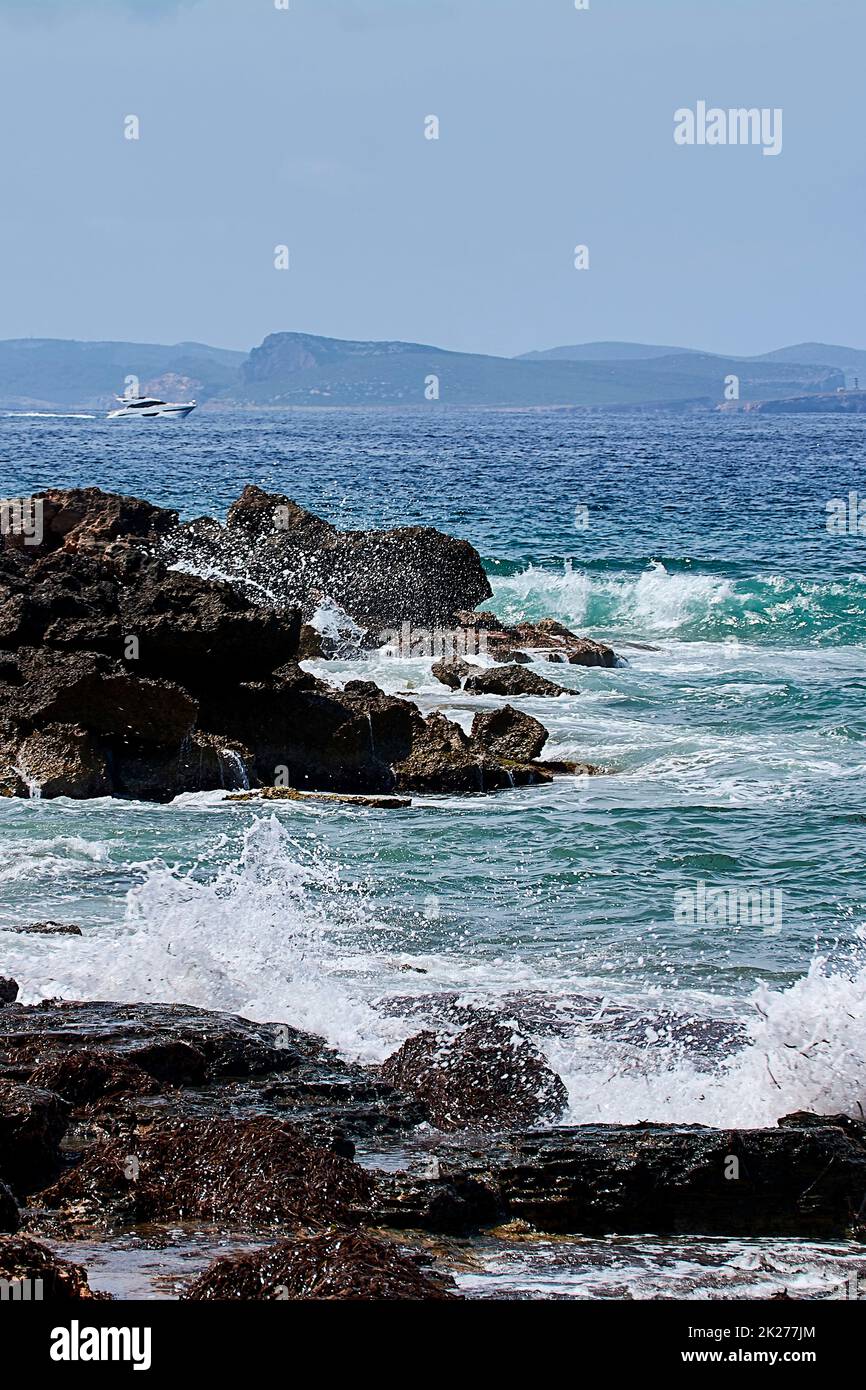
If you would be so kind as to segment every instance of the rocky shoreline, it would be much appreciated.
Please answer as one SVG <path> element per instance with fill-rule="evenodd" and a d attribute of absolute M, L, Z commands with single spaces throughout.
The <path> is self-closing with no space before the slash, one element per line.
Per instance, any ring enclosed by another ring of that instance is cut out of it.
<path fill-rule="evenodd" d="M 518 1018 L 455 1000 L 431 1022 L 419 998 L 403 1010 L 407 1039 L 378 1067 L 349 1063 L 320 1039 L 281 1022 L 262 1023 L 179 1004 L 45 1001 L 24 1006 L 3 962 L 0 933 L 0 1280 L 38 1282 L 44 1298 L 65 1301 L 108 1297 L 94 1288 L 81 1249 L 117 1250 L 137 1232 L 185 1255 L 171 1294 L 189 1300 L 364 1299 L 454 1300 L 462 1296 L 446 1241 L 644 1234 L 866 1241 L 866 1123 L 846 1116 L 791 1115 L 766 1130 L 729 1130 L 664 1124 L 566 1126 L 567 1089 Z M 491 588 L 473 547 L 426 527 L 343 533 L 288 499 L 247 487 L 221 524 L 207 517 L 182 525 L 175 512 L 95 489 L 47 491 L 31 500 L 40 535 L 5 534 L 0 552 L 0 793 L 12 797 L 123 797 L 164 803 L 187 791 L 222 791 L 233 801 L 314 801 L 403 811 L 416 795 L 487 793 L 600 770 L 590 765 L 542 759 L 549 730 L 513 701 L 575 696 L 552 677 L 570 665 L 610 668 L 620 660 L 612 650 L 549 620 L 510 627 L 482 608 Z M 476 706 L 469 729 L 359 678 L 340 687 L 300 663 L 356 658 L 384 649 L 427 658 L 444 694 Z M 42 921 L 17 929 L 80 936 L 75 924 Z M 189 1232 L 208 1237 L 189 1254 Z"/>
<path fill-rule="evenodd" d="M 841 1116 L 792 1115 L 773 1129 L 736 1131 L 656 1124 L 561 1127 L 564 1087 L 535 1048 L 502 1019 L 481 1010 L 454 1034 L 418 1033 L 379 1069 L 347 1063 L 316 1038 L 283 1024 L 261 1024 L 185 1006 L 44 1001 L 36 1006 L 0 1006 L 0 1231 L 0 1278 L 43 1278 L 46 1297 L 65 1300 L 93 1297 L 84 1268 L 63 1256 L 64 1247 L 87 1236 L 110 1245 L 143 1226 L 177 1242 L 190 1224 L 229 1234 L 243 1248 L 191 1271 L 178 1296 L 191 1299 L 440 1299 L 460 1296 L 436 1238 L 515 1230 L 575 1237 L 614 1233 L 700 1234 L 866 1240 L 866 1124 Z M 381 1167 L 374 1155 L 390 1145 L 392 1161 Z"/>
<path fill-rule="evenodd" d="M 39 524 L 29 536 L 6 533 L 0 549 L 0 793 L 13 796 L 121 797 L 165 802 L 184 792 L 274 787 L 349 794 L 476 793 L 547 782 L 555 773 L 539 759 L 548 731 L 508 705 L 493 726 L 481 716 L 468 733 L 437 710 L 425 717 L 410 699 L 387 695 L 369 680 L 349 680 L 341 689 L 301 668 L 300 660 L 351 650 L 355 655 L 407 640 L 410 652 L 446 647 L 449 686 L 457 663 L 468 694 L 559 696 L 563 688 L 524 665 L 529 660 L 611 666 L 615 653 L 552 622 L 508 628 L 492 614 L 473 610 L 491 592 L 480 559 L 471 546 L 429 528 L 412 527 L 386 532 L 341 532 L 289 500 L 249 486 L 229 511 L 225 527 L 208 518 L 181 525 L 175 512 L 95 489 L 45 491 L 25 503 Z M 336 616 L 335 636 L 309 624 L 323 609 Z M 498 663 L 492 667 L 454 656 L 454 647 L 471 654 L 489 651 Z"/>

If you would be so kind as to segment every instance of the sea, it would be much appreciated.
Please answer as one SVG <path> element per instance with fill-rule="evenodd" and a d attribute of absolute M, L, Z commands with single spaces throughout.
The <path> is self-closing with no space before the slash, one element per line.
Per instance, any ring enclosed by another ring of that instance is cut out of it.
<path fill-rule="evenodd" d="M 181 796 L 167 806 L 110 800 L 0 800 L 0 929 L 47 919 L 81 924 L 83 937 L 0 934 L 0 973 L 18 979 L 25 1002 L 46 998 L 182 1001 L 313 1030 L 350 1058 L 376 1064 L 426 1021 L 448 1027 L 455 1003 L 495 1008 L 533 1038 L 569 1088 L 568 1124 L 651 1121 L 763 1127 L 798 1109 L 863 1116 L 866 1092 L 866 518 L 858 531 L 858 488 L 866 499 L 863 417 L 467 410 L 197 412 L 185 421 L 123 421 L 31 414 L 0 416 L 0 497 L 24 496 L 45 487 L 96 485 L 178 509 L 182 517 L 223 516 L 246 483 L 288 496 L 342 528 L 428 524 L 470 541 L 482 555 L 494 594 L 487 606 L 508 622 L 552 617 L 615 648 L 617 668 L 536 667 L 568 688 L 564 697 L 519 701 L 551 731 L 544 757 L 598 764 L 603 772 L 484 796 L 421 796 L 406 810 L 225 801 L 221 792 Z M 629 1239 L 478 1244 L 460 1282 L 473 1297 L 756 1297 L 781 1286 L 825 1297 L 866 1260 L 862 1245 Z M 308 666 L 329 681 L 368 678 L 468 727 L 475 712 L 502 702 L 449 691 L 431 676 L 430 659 L 374 655 Z"/>

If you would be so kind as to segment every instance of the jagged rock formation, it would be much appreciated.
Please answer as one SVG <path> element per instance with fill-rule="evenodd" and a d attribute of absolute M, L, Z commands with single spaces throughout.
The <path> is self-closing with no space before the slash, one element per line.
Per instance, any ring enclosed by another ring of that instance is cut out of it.
<path fill-rule="evenodd" d="M 0 552 L 0 788 L 5 794 L 86 797 L 110 795 L 160 801 L 186 791 L 276 784 L 300 789 L 373 794 L 400 791 L 479 792 L 546 779 L 550 774 L 530 766 L 507 769 L 489 748 L 440 715 L 424 719 L 412 703 L 385 695 L 371 682 L 353 681 L 341 691 L 301 669 L 297 661 L 302 615 L 325 582 L 367 622 L 452 620 L 456 609 L 490 591 L 473 548 L 423 527 L 385 533 L 341 533 L 289 502 L 248 488 L 230 512 L 228 525 L 178 528 L 176 513 L 91 488 L 41 494 L 43 533 L 39 545 L 28 546 L 21 536 L 8 535 Z M 238 585 L 168 568 L 178 536 L 196 531 L 238 537 L 245 560 L 280 581 L 283 594 L 255 603 Z M 285 531 L 274 530 L 275 506 L 290 515 Z"/>

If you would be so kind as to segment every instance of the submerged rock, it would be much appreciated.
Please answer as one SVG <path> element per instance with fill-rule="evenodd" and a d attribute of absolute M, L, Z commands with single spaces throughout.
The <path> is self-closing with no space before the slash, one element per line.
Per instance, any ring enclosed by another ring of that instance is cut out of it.
<path fill-rule="evenodd" d="M 111 1295 L 91 1290 L 86 1272 L 82 1266 L 63 1259 L 35 1240 L 21 1236 L 0 1238 L 0 1279 L 13 1284 L 20 1281 L 28 1281 L 29 1301 L 68 1302 L 90 1299 L 108 1300 Z"/>
<path fill-rule="evenodd" d="M 553 698 L 564 694 L 577 695 L 576 691 L 567 689 L 530 670 L 520 666 L 511 665 L 492 667 L 471 676 L 466 680 L 464 688 L 467 693 L 502 695 L 510 697 L 528 696 Z"/>
<path fill-rule="evenodd" d="M 424 1031 L 407 1040 L 382 1066 L 382 1074 L 390 1083 L 423 1099 L 429 1110 L 431 1122 L 444 1131 L 475 1129 L 496 1130 L 557 1119 L 567 1104 L 566 1088 L 534 1046 L 508 1025 L 491 1018 L 478 1020 L 455 1037 Z"/>
<path fill-rule="evenodd" d="M 392 1243 L 355 1231 L 330 1231 L 299 1240 L 284 1241 L 263 1250 L 218 1259 L 190 1285 L 183 1297 L 192 1300 L 337 1300 L 448 1300 L 459 1296 L 450 1277 L 439 1275 L 423 1267 L 429 1260 L 400 1250 Z"/>
<path fill-rule="evenodd" d="M 79 936 L 83 935 L 81 927 L 76 924 L 62 923 L 51 921 L 42 921 L 44 922 L 27 923 L 18 924 L 14 929 L 17 933 L 24 934 L 49 935 L 72 935 Z"/>
<path fill-rule="evenodd" d="M 308 801 L 357 806 L 370 809 L 405 809 L 411 807 L 412 803 L 411 799 L 388 796 L 379 797 L 367 795 L 355 795 L 326 792 L 313 792 L 281 787 L 266 787 L 253 792 L 237 793 L 226 796 L 226 801 L 252 801 L 256 800 L 277 801 Z"/>

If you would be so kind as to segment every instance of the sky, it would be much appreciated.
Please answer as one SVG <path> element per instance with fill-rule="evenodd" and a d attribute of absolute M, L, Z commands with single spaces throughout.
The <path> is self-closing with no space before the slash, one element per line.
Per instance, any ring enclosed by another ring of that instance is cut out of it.
<path fill-rule="evenodd" d="M 642 341 L 747 355 L 807 339 L 866 347 L 864 83 L 866 4 L 859 0 L 593 0 L 581 11 L 572 0 L 287 0 L 152 0 L 0 0 L 0 160 L 2 164 L 0 336 L 202 342 L 248 350 L 270 332 L 292 330 L 346 338 L 414 340 L 459 350 L 506 354 L 598 339 Z M 752 145 L 677 145 L 674 113 L 704 100 L 711 106 L 782 109 L 783 145 L 775 157 Z M 289 247 L 289 269 L 275 268 L 275 246 Z M 126 117 L 138 117 L 139 140 L 125 139 Z M 588 269 L 574 268 L 577 245 L 588 246 Z M 438 117 L 439 139 L 424 138 L 429 116 Z"/>

